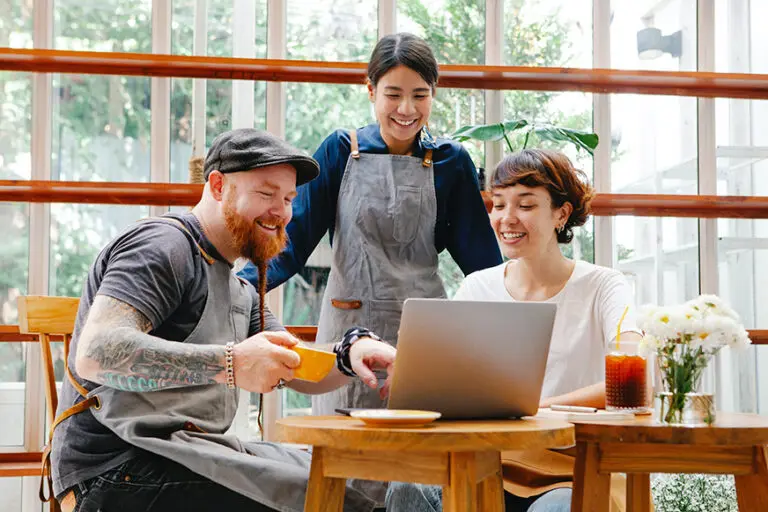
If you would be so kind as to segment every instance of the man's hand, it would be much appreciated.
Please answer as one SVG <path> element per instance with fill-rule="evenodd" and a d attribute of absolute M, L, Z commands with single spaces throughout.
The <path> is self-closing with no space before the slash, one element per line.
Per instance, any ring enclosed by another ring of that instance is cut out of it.
<path fill-rule="evenodd" d="M 300 363 L 300 356 L 290 348 L 297 344 L 297 339 L 288 333 L 284 332 L 263 332 L 250 337 L 233 347 L 233 358 L 235 382 L 238 387 L 251 392 L 264 393 L 272 391 L 281 379 L 287 383 L 293 379 L 293 371 Z"/>
<path fill-rule="evenodd" d="M 386 368 L 388 377 L 385 384 L 379 392 L 381 399 L 388 397 L 396 352 L 395 348 L 385 342 L 377 341 L 371 338 L 363 337 L 356 341 L 350 348 L 350 362 L 353 370 L 363 382 L 373 389 L 377 387 L 378 383 L 377 379 L 372 370 Z"/>

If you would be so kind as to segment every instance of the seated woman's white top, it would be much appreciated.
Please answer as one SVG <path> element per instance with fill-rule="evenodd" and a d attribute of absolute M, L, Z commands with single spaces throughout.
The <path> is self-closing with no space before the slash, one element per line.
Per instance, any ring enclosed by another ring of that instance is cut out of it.
<path fill-rule="evenodd" d="M 633 311 L 633 293 L 627 281 L 619 271 L 595 265 L 582 261 L 576 261 L 573 273 L 562 290 L 551 298 L 542 302 L 557 303 L 557 311 L 542 392 L 543 398 L 560 395 L 603 381 L 605 377 L 604 358 L 606 344 L 615 340 L 617 326 L 625 307 L 630 304 L 629 311 L 622 324 L 622 332 L 638 332 Z M 475 272 L 465 278 L 453 300 L 502 301 L 516 301 L 505 288 L 504 281 L 506 263 L 498 266 Z M 515 340 L 522 343 L 526 340 Z"/>

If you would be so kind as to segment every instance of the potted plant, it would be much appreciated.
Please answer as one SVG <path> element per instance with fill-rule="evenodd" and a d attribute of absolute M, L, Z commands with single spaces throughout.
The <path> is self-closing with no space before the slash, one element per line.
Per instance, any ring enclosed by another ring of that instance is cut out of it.
<path fill-rule="evenodd" d="M 471 140 L 488 141 L 497 141 L 504 140 L 508 151 L 513 152 L 517 150 L 513 145 L 512 137 L 524 139 L 519 149 L 526 149 L 532 138 L 552 142 L 573 144 L 579 151 L 584 150 L 592 156 L 599 141 L 597 134 L 543 123 L 532 123 L 525 120 L 512 120 L 499 123 L 464 126 L 452 134 L 452 138 L 460 142 Z M 486 207 L 489 213 L 493 203 L 487 193 L 483 192 L 484 199 Z"/>
<path fill-rule="evenodd" d="M 683 304 L 669 307 L 645 306 L 640 310 L 638 325 L 644 332 L 642 343 L 643 349 L 655 352 L 657 368 L 660 374 L 663 389 L 657 393 L 657 420 L 665 424 L 680 425 L 711 424 L 716 420 L 712 393 L 702 393 L 700 387 L 703 374 L 715 354 L 725 346 L 738 350 L 748 347 L 751 342 L 737 314 L 716 295 L 704 295 Z"/>

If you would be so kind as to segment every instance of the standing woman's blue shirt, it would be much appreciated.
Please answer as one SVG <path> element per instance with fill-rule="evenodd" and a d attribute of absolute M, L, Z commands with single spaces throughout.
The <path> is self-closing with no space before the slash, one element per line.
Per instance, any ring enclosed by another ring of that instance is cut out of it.
<path fill-rule="evenodd" d="M 434 176 L 437 204 L 437 216 L 435 224 L 435 246 L 438 254 L 447 249 L 465 275 L 500 264 L 502 257 L 480 193 L 476 169 L 466 149 L 460 143 L 447 139 L 422 137 L 412 156 L 422 158 L 426 149 L 433 149 Z M 311 254 L 328 230 L 332 245 L 336 217 L 338 196 L 342 179 L 351 150 L 349 133 L 339 129 L 325 139 L 313 156 L 319 162 L 321 173 L 316 179 L 298 188 L 293 204 L 293 218 L 286 228 L 289 241 L 286 249 L 269 263 L 267 289 L 274 289 L 302 269 Z M 388 148 L 381 137 L 378 124 L 373 124 L 357 130 L 360 153 L 388 154 Z M 258 272 L 253 264 L 248 264 L 238 275 L 258 286 Z M 357 194 L 365 195 L 366 190 L 356 190 Z"/>

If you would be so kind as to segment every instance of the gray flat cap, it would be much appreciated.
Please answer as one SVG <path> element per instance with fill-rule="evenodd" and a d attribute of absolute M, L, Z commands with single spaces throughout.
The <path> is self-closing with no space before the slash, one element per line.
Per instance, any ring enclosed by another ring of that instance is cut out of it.
<path fill-rule="evenodd" d="M 217 170 L 223 173 L 228 173 L 244 171 L 280 164 L 289 164 L 295 167 L 297 174 L 297 187 L 313 179 L 319 175 L 319 164 L 313 158 L 267 131 L 246 128 L 229 131 L 221 134 L 214 140 L 206 156 L 204 164 L 204 175 L 206 182 L 212 170 Z"/>

